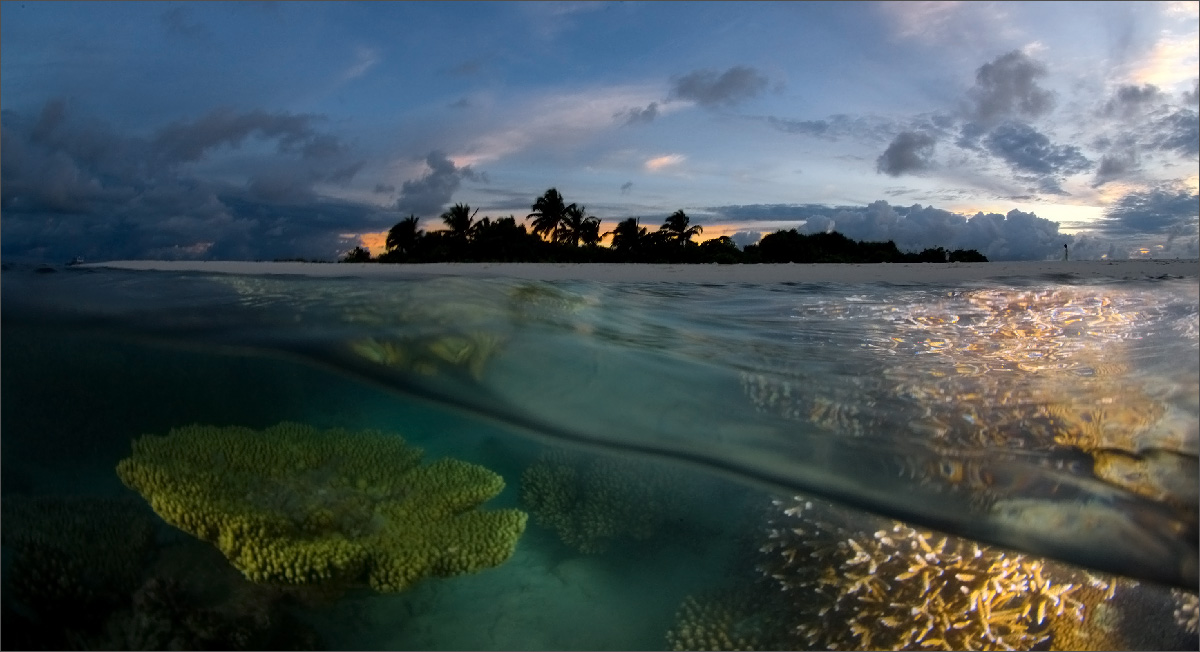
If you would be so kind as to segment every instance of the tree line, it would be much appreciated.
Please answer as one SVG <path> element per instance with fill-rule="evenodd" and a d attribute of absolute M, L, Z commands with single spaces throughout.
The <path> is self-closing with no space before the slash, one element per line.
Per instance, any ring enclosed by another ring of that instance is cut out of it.
<path fill-rule="evenodd" d="M 670 215 L 656 231 L 648 230 L 634 216 L 618 222 L 612 231 L 602 233 L 600 219 L 588 214 L 586 207 L 566 202 L 556 188 L 550 188 L 534 202 L 523 224 L 515 216 L 475 219 L 478 212 L 459 202 L 439 216 L 446 228 L 434 231 L 421 230 L 417 216 L 411 215 L 389 229 L 385 242 L 386 251 L 373 258 L 363 247 L 357 247 L 343 258 L 343 262 L 417 263 L 434 262 L 549 262 L 738 263 L 988 262 L 977 250 L 946 250 L 938 246 L 918 253 L 902 253 L 893 242 L 859 242 L 835 232 L 806 235 L 792 229 L 763 236 L 759 242 L 740 249 L 728 235 L 697 243 L 692 239 L 703 232 L 681 209 Z M 606 235 L 613 236 L 609 247 L 599 245 Z"/>

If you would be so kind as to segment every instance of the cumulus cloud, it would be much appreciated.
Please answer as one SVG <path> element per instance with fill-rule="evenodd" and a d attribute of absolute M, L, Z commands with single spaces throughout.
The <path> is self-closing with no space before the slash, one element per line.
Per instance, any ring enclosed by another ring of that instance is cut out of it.
<path fill-rule="evenodd" d="M 1161 101 L 1164 97 L 1157 87 L 1152 84 L 1144 84 L 1143 86 L 1131 85 L 1123 85 L 1119 87 L 1105 105 L 1104 111 L 1106 115 L 1128 119 L 1136 116 L 1153 107 L 1155 103 Z"/>
<path fill-rule="evenodd" d="M 1020 51 L 1013 51 L 977 68 L 975 85 L 968 91 L 968 118 L 984 124 L 990 124 L 1012 117 L 1032 119 L 1049 113 L 1054 105 L 1054 94 L 1038 85 L 1037 81 L 1048 73 L 1045 65 Z"/>
<path fill-rule="evenodd" d="M 653 122 L 659 113 L 657 102 L 650 102 L 643 110 L 636 107 L 614 114 L 614 119 L 620 120 L 624 125 L 647 124 Z"/>
<path fill-rule="evenodd" d="M 761 240 L 763 233 L 759 231 L 747 230 L 738 231 L 730 235 L 731 240 L 740 248 L 744 248 L 749 245 L 756 244 Z"/>
<path fill-rule="evenodd" d="M 424 160 L 429 172 L 418 179 L 406 181 L 402 184 L 396 207 L 402 214 L 414 214 L 421 217 L 436 216 L 442 212 L 460 186 L 463 179 L 475 181 L 486 181 L 486 177 L 481 173 L 475 172 L 470 166 L 458 167 L 441 151 L 431 151 Z"/>
<path fill-rule="evenodd" d="M 1188 189 L 1169 187 L 1162 187 L 1142 191 L 1130 192 L 1122 197 L 1106 210 L 1104 221 L 1097 227 L 1098 231 L 1110 235 L 1126 235 L 1149 234 L 1164 235 L 1172 238 L 1187 235 L 1196 235 L 1200 217 L 1200 195 Z"/>
<path fill-rule="evenodd" d="M 817 215 L 806 224 L 803 231 L 813 233 L 834 230 L 853 239 L 869 241 L 893 241 L 903 251 L 916 251 L 939 246 L 948 249 L 976 249 L 992 260 L 1041 260 L 1061 253 L 1062 245 L 1070 238 L 1058 233 L 1058 223 L 1013 209 L 1005 215 L 981 212 L 970 218 L 930 206 L 893 207 L 881 199 L 863 208 L 842 208 Z"/>
<path fill-rule="evenodd" d="M 299 133 L 285 151 L 242 160 L 238 173 L 245 182 L 198 179 L 177 163 L 204 157 L 219 143 L 237 142 L 260 127 L 241 126 L 192 130 L 178 124 L 150 139 L 116 133 L 108 126 L 75 114 L 64 102 L 50 102 L 35 116 L 4 110 L 0 143 L 0 201 L 3 256 L 18 259 L 40 259 L 61 262 L 78 255 L 91 259 L 132 258 L 197 258 L 263 259 L 298 256 L 331 260 L 348 247 L 341 246 L 338 232 L 374 230 L 394 222 L 393 215 L 372 207 L 321 197 L 312 192 L 313 183 L 344 183 L 358 173 L 364 163 L 347 159 L 342 151 L 311 130 L 294 129 L 275 132 L 280 140 Z M 310 159 L 303 151 L 309 144 L 322 152 Z"/>
<path fill-rule="evenodd" d="M 710 107 L 730 106 L 755 96 L 768 86 L 768 78 L 753 68 L 744 66 L 734 66 L 722 73 L 707 69 L 694 71 L 685 75 L 673 78 L 669 98 L 692 101 L 701 106 Z"/>
<path fill-rule="evenodd" d="M 929 169 L 932 165 L 932 157 L 936 141 L 934 137 L 926 133 L 912 132 L 906 131 L 899 134 L 877 160 L 877 171 L 894 177 L 904 174 L 920 172 Z"/>
<path fill-rule="evenodd" d="M 1195 156 L 1200 153 L 1200 120 L 1196 111 L 1185 109 L 1180 109 L 1152 123 L 1152 146 L 1162 150 L 1174 151 L 1187 156 Z"/>
<path fill-rule="evenodd" d="M 1007 122 L 994 129 L 984 140 L 984 145 L 988 151 L 1004 160 L 1016 170 L 1041 175 L 1073 174 L 1089 170 L 1093 165 L 1081 152 L 1078 147 L 1065 145 L 1056 145 L 1046 136 L 1027 124 L 1019 122 Z"/>
<path fill-rule="evenodd" d="M 1130 173 L 1138 169 L 1139 161 L 1136 150 L 1130 149 L 1126 151 L 1104 155 L 1100 161 L 1093 187 L 1097 187 L 1114 180 L 1123 178 Z"/>

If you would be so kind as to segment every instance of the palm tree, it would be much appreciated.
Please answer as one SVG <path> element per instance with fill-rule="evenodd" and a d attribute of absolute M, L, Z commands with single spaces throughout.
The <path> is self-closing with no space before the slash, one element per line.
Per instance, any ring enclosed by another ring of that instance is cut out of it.
<path fill-rule="evenodd" d="M 453 238 L 465 241 L 471 233 L 472 221 L 474 216 L 478 211 L 471 213 L 469 205 L 456 203 L 452 208 L 445 212 L 440 216 L 442 220 L 448 228 L 448 235 Z"/>
<path fill-rule="evenodd" d="M 552 242 L 557 241 L 559 228 L 566 215 L 567 207 L 561 194 L 554 188 L 550 188 L 542 196 L 538 198 L 532 206 L 533 212 L 528 215 L 526 219 L 535 218 L 532 227 L 533 232 L 547 238 Z"/>
<path fill-rule="evenodd" d="M 631 217 L 619 222 L 612 232 L 608 233 L 614 236 L 610 247 L 616 251 L 627 252 L 632 252 L 639 249 L 643 241 L 647 236 L 647 228 L 638 226 L 638 218 Z"/>
<path fill-rule="evenodd" d="M 411 215 L 392 227 L 388 232 L 385 244 L 388 251 L 396 250 L 404 254 L 410 254 L 415 250 L 416 244 L 423 233 L 417 226 L 419 219 L 415 215 Z"/>
<path fill-rule="evenodd" d="M 587 217 L 577 232 L 581 243 L 584 247 L 593 247 L 598 246 L 603 237 L 600 232 L 601 220 L 594 217 Z"/>
<path fill-rule="evenodd" d="M 690 220 L 683 210 L 678 210 L 670 216 L 669 216 L 659 230 L 664 233 L 669 241 L 673 241 L 682 247 L 688 245 L 692 236 L 702 233 L 703 229 L 700 225 L 692 226 L 688 226 Z"/>
<path fill-rule="evenodd" d="M 599 220 L 593 216 L 586 216 L 586 207 L 571 204 L 567 206 L 562 221 L 559 226 L 558 241 L 564 243 L 568 243 L 574 246 L 578 246 L 580 241 L 585 239 L 585 234 L 591 236 L 591 231 L 595 231 L 596 235 L 595 242 L 599 241 Z"/>

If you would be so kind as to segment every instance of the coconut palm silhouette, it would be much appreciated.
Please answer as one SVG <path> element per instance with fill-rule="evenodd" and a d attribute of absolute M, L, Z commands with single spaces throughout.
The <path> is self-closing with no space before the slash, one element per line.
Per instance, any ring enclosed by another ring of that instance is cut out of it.
<path fill-rule="evenodd" d="M 525 219 L 534 218 L 532 229 L 534 233 L 542 236 L 553 242 L 558 240 L 558 232 L 567 212 L 567 207 L 561 194 L 554 188 L 550 188 L 541 197 L 537 198 L 532 206 L 532 212 Z"/>

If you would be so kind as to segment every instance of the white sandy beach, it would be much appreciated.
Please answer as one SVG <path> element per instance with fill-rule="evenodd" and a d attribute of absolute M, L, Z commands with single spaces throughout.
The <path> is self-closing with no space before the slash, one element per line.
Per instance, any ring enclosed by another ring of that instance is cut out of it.
<path fill-rule="evenodd" d="M 89 264 L 84 266 L 137 270 L 190 271 L 238 274 L 286 274 L 331 277 L 345 276 L 366 277 L 449 276 L 502 277 L 535 280 L 582 280 L 608 282 L 776 283 L 785 282 L 845 282 L 948 283 L 1010 277 L 1064 277 L 1078 279 L 1138 279 L 1166 277 L 1185 277 L 1200 280 L 1200 260 L 1044 261 L 970 263 L 832 264 L 790 264 L 728 265 L 706 264 L 680 265 L 628 264 L 504 263 L 357 264 L 335 263 L 206 261 L 115 261 Z"/>

